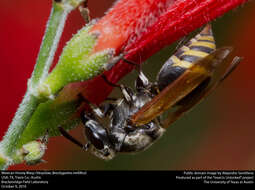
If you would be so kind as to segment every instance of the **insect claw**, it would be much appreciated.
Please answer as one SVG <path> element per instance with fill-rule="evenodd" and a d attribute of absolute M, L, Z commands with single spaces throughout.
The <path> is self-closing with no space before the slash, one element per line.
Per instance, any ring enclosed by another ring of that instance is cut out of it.
<path fill-rule="evenodd" d="M 109 61 L 109 62 L 104 65 L 104 70 L 108 71 L 109 70 L 121 60 L 123 59 L 124 54 L 120 54 L 116 56 L 113 56 Z"/>
<path fill-rule="evenodd" d="M 46 129 L 45 135 L 42 137 L 41 142 L 46 145 L 48 144 L 49 134 L 49 129 Z"/>
<path fill-rule="evenodd" d="M 91 21 L 89 14 L 90 12 L 87 5 L 87 0 L 85 0 L 83 4 L 80 6 L 79 5 L 79 10 L 81 14 L 81 15 L 87 24 L 88 23 Z"/>
<path fill-rule="evenodd" d="M 91 144 L 90 143 L 86 143 L 82 148 L 83 150 L 88 151 L 89 148 Z"/>

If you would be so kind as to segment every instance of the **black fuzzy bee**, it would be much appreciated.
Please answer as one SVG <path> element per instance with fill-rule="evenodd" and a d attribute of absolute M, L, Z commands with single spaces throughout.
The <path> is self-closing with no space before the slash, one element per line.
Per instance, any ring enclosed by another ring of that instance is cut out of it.
<path fill-rule="evenodd" d="M 102 76 L 108 84 L 119 87 L 124 97 L 116 100 L 112 103 L 104 103 L 100 108 L 94 105 L 85 99 L 84 100 L 89 104 L 93 111 L 90 113 L 82 113 L 81 118 L 85 128 L 85 134 L 88 144 L 84 145 L 72 137 L 60 127 L 60 131 L 65 137 L 86 150 L 90 150 L 95 155 L 100 158 L 108 160 L 113 158 L 118 152 L 138 152 L 146 149 L 162 136 L 166 128 L 189 110 L 212 91 L 215 87 L 229 75 L 241 60 L 241 57 L 235 57 L 232 61 L 228 58 L 233 48 L 227 47 L 216 49 L 214 38 L 212 32 L 211 27 L 208 23 L 202 31 L 180 48 L 168 59 L 159 72 L 155 83 L 150 82 L 139 68 L 139 75 L 135 83 L 136 92 L 122 85 L 115 85 L 108 81 L 104 75 Z M 170 109 L 170 111 L 165 121 L 161 117 L 162 113 Z M 108 124 L 103 124 L 103 119 L 108 119 Z M 126 63 L 135 64 L 125 59 Z M 172 112 L 170 108 L 174 108 Z"/>

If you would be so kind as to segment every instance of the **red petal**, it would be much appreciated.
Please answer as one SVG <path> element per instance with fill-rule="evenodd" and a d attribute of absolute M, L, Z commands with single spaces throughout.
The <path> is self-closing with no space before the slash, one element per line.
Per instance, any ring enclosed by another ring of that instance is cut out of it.
<path fill-rule="evenodd" d="M 112 48 L 116 50 L 116 54 L 122 51 L 127 59 L 132 60 L 138 63 L 145 60 L 159 50 L 175 41 L 181 37 L 222 15 L 228 11 L 247 1 L 248 0 L 120 0 L 115 5 L 93 28 L 91 32 L 97 31 L 101 34 L 94 51 L 100 51 L 107 48 Z M 111 89 L 100 77 L 96 77 L 94 80 L 84 83 L 84 95 L 88 97 L 90 100 L 98 103 L 104 100 L 106 96 L 110 93 Z M 110 71 L 106 73 L 109 80 L 115 83 L 125 75 L 132 70 L 132 67 L 126 63 L 120 62 Z"/>

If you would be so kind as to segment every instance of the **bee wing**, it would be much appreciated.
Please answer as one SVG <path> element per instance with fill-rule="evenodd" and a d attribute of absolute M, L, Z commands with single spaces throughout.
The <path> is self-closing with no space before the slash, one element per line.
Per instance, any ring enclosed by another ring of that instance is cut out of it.
<path fill-rule="evenodd" d="M 212 78 L 208 87 L 204 90 L 202 94 L 206 92 L 213 86 L 224 76 L 228 69 L 230 64 L 227 60 L 228 56 L 233 49 L 230 47 L 224 47 L 216 50 L 212 53 L 204 58 L 199 60 L 195 63 L 188 69 L 176 80 L 170 84 L 149 102 L 145 105 L 135 114 L 131 118 L 131 122 L 135 125 L 139 126 L 147 123 L 154 119 L 170 108 L 174 106 L 175 104 L 186 96 L 200 84 L 205 80 L 210 77 Z M 190 102 L 186 105 L 185 104 L 174 112 L 172 114 L 170 113 L 167 123 L 171 123 L 181 116 L 181 112 L 182 113 L 193 107 L 199 100 L 196 99 L 203 97 L 203 95 Z"/>

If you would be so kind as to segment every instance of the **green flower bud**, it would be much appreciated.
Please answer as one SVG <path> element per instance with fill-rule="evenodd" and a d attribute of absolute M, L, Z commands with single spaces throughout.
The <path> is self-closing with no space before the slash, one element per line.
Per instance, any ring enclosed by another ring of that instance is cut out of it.
<path fill-rule="evenodd" d="M 85 81 L 99 74 L 104 70 L 104 66 L 111 60 L 114 54 L 114 50 L 110 49 L 107 49 L 103 51 L 92 54 L 93 47 L 96 45 L 98 35 L 94 33 L 88 33 L 92 25 L 87 25 L 76 34 L 72 38 L 67 44 L 63 50 L 62 54 L 57 65 L 44 81 L 41 82 L 37 90 L 37 96 L 42 97 L 53 98 L 55 94 L 67 84 L 73 82 Z"/>
<path fill-rule="evenodd" d="M 46 145 L 43 143 L 39 141 L 32 141 L 22 146 L 22 148 L 18 150 L 16 156 L 14 160 L 16 163 L 20 163 L 23 161 L 25 161 L 26 164 L 31 165 L 33 165 L 42 162 L 42 158 L 44 154 L 46 149 Z"/>

